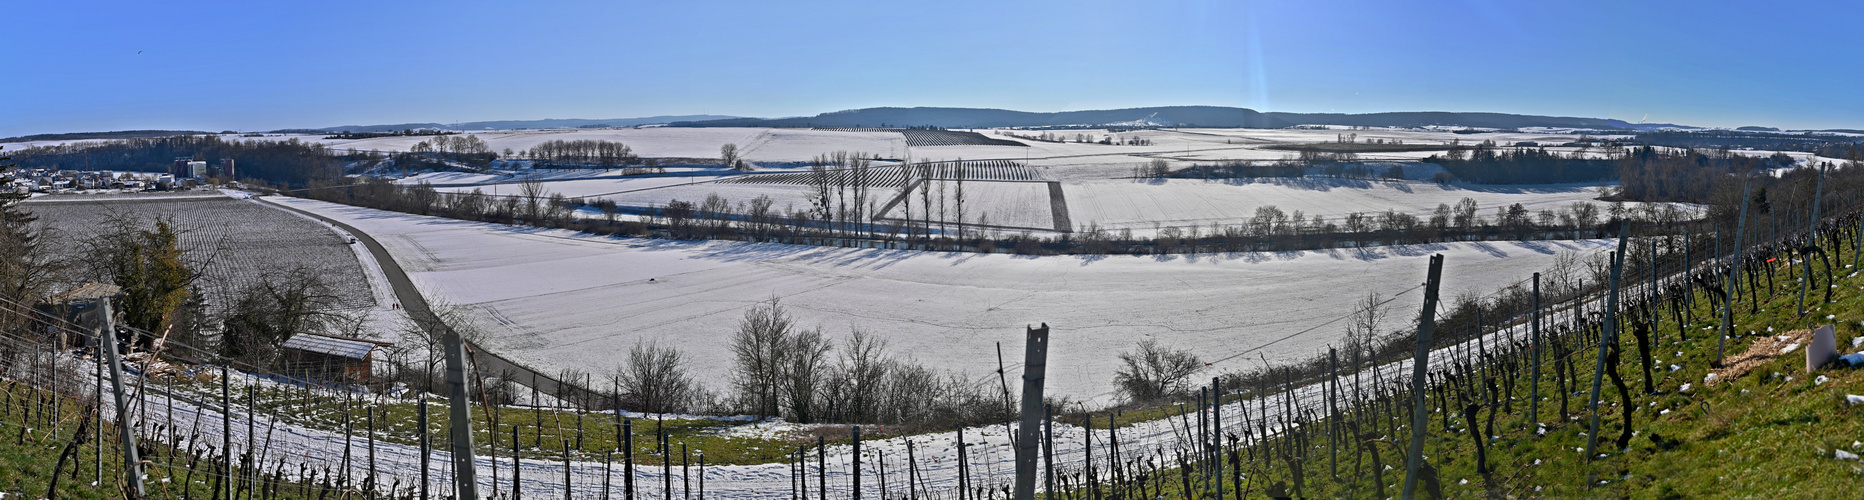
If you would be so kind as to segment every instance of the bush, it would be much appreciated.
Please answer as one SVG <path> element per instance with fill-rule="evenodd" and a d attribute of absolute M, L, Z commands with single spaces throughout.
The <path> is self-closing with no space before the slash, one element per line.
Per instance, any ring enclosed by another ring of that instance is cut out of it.
<path fill-rule="evenodd" d="M 683 352 L 670 347 L 662 347 L 654 343 L 637 342 L 630 350 L 626 364 L 617 370 L 623 406 L 651 413 L 680 413 L 689 411 L 695 401 L 695 397 L 701 390 L 686 371 Z"/>
<path fill-rule="evenodd" d="M 1201 362 L 1191 351 L 1170 349 L 1160 345 L 1156 340 L 1148 339 L 1137 343 L 1137 351 L 1119 354 L 1123 367 L 1116 371 L 1114 379 L 1118 391 L 1132 402 L 1148 402 L 1161 400 L 1185 392 L 1188 378 L 1202 366 Z"/>

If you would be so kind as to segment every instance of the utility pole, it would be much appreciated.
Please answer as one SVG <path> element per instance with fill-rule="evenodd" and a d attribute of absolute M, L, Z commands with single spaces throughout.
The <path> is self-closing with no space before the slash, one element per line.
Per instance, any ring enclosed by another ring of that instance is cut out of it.
<path fill-rule="evenodd" d="M 110 301 L 108 297 L 99 299 L 100 304 L 98 311 L 101 318 L 100 349 L 107 354 L 113 385 L 117 422 L 124 461 L 126 480 L 131 487 L 132 499 L 139 499 L 145 496 L 142 480 L 142 470 L 133 432 L 126 422 L 127 413 L 121 360 L 117 348 L 117 342 L 114 330 L 115 325 Z"/>
<path fill-rule="evenodd" d="M 447 374 L 450 402 L 450 426 L 451 454 L 454 464 L 455 489 L 457 498 L 466 499 L 480 498 L 476 492 L 477 486 L 472 432 L 465 361 L 464 345 L 457 332 L 447 329 L 442 338 Z"/>
<path fill-rule="evenodd" d="M 1414 353 L 1412 383 L 1414 406 L 1410 441 L 1407 458 L 1406 474 L 1402 490 L 1402 499 L 1414 499 L 1419 470 L 1423 463 L 1422 457 L 1425 429 L 1428 424 L 1427 406 L 1428 394 L 1426 376 L 1429 369 L 1428 360 L 1431 346 L 1443 260 L 1442 253 L 1431 256 L 1427 274 L 1426 293 L 1421 312 Z"/>

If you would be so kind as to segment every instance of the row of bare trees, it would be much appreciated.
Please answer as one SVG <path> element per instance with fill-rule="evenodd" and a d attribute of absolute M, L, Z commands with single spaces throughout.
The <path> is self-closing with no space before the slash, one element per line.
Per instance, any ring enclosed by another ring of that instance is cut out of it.
<path fill-rule="evenodd" d="M 550 140 L 532 147 L 526 152 L 529 158 L 536 161 L 568 165 L 591 165 L 606 168 L 636 164 L 640 159 L 630 147 L 622 143 L 603 140 Z"/>
<path fill-rule="evenodd" d="M 857 327 L 840 343 L 830 340 L 819 327 L 802 328 L 776 298 L 747 311 L 731 341 L 733 402 L 740 411 L 762 416 L 781 416 L 795 422 L 893 423 L 915 425 L 971 425 L 997 421 L 1009 417 L 1012 406 L 989 392 L 989 385 L 891 355 L 884 340 Z"/>

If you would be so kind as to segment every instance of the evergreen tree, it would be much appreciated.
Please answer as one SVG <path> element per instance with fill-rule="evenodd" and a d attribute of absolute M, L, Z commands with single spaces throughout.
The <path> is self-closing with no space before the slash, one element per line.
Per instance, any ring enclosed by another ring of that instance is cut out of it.
<path fill-rule="evenodd" d="M 172 324 L 175 314 L 190 295 L 189 286 L 195 277 L 183 259 L 177 236 L 167 221 L 158 220 L 154 230 L 142 230 L 110 260 L 115 284 L 123 290 L 122 308 L 126 325 L 161 335 Z"/>

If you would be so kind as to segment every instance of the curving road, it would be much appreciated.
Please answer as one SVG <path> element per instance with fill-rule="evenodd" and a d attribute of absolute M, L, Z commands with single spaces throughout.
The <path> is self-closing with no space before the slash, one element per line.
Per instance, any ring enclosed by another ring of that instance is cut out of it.
<path fill-rule="evenodd" d="M 436 339 L 453 329 L 438 317 L 398 263 L 376 239 L 352 226 L 327 217 L 254 197 L 250 199 L 266 206 L 299 214 L 327 223 L 349 233 L 364 245 L 373 256 L 390 284 L 397 301 L 410 318 Z M 484 349 L 469 341 L 467 347 L 478 372 L 506 374 L 507 378 L 525 386 L 535 388 L 539 393 L 555 395 L 560 394 L 567 396 L 567 402 L 587 401 L 599 406 L 606 396 L 583 387 L 561 381 L 548 374 L 539 372 Z"/>

